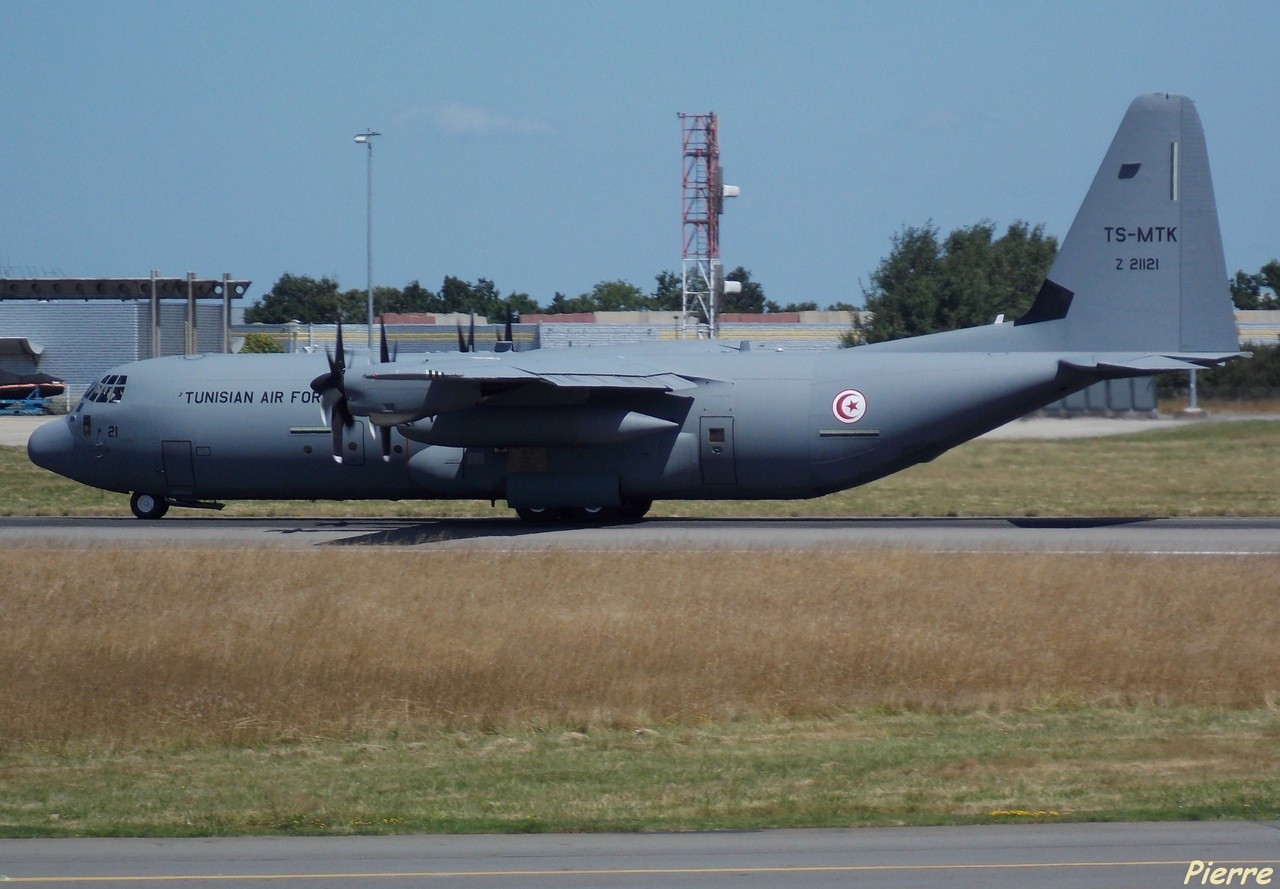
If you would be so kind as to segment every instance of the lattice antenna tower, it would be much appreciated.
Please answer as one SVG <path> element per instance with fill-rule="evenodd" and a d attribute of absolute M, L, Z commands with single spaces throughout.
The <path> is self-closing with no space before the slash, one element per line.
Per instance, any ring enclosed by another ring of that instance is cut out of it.
<path fill-rule="evenodd" d="M 737 282 L 725 282 L 719 244 L 719 218 L 723 210 L 723 198 L 738 195 L 739 188 L 725 185 L 719 161 L 717 118 L 715 114 L 680 114 L 682 151 L 682 300 L 680 336 L 685 337 L 691 329 L 699 336 L 715 337 L 718 329 L 717 316 L 725 289 L 735 293 L 741 288 Z"/>

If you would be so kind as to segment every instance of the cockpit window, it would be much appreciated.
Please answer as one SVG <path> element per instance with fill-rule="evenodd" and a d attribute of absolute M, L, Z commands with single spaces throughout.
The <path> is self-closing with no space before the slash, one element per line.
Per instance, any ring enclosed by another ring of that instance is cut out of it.
<path fill-rule="evenodd" d="M 93 384 L 84 397 L 84 402 L 95 403 L 117 403 L 122 400 L 127 379 L 127 375 L 118 375 L 112 374 Z"/>

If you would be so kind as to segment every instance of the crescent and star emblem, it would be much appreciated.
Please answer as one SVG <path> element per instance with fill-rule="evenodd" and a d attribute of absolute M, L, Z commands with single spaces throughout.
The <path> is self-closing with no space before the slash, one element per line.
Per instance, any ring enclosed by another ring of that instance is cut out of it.
<path fill-rule="evenodd" d="M 852 424 L 858 422 L 866 412 L 866 400 L 862 393 L 854 389 L 845 389 L 835 396 L 832 405 L 832 411 L 837 420 L 846 424 Z"/>

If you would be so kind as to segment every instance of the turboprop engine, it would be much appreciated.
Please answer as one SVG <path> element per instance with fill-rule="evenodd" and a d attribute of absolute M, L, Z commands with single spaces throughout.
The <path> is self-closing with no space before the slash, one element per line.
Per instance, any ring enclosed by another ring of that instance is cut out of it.
<path fill-rule="evenodd" d="M 425 444 L 458 447 L 563 447 L 607 445 L 678 428 L 677 423 L 632 410 L 589 406 L 499 407 L 478 406 L 435 415 L 400 425 L 398 429 L 404 437 Z"/>

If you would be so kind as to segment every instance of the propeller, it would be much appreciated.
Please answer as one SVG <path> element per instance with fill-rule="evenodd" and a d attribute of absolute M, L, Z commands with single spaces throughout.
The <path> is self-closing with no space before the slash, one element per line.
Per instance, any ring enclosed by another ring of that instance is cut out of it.
<path fill-rule="evenodd" d="M 332 451 L 335 461 L 347 463 L 346 439 L 345 432 L 354 426 L 355 420 L 348 403 L 345 381 L 347 368 L 341 317 L 337 323 L 336 354 L 327 354 L 329 370 L 314 379 L 310 385 L 312 390 L 321 396 L 321 407 L 326 424 L 330 426 L 332 434 Z M 390 461 L 392 449 L 392 432 L 390 426 L 382 426 L 369 422 L 370 433 L 376 425 L 383 461 Z M 379 355 L 380 363 L 387 364 L 395 359 L 389 348 L 384 318 L 380 323 L 380 342 Z"/>
<path fill-rule="evenodd" d="M 460 322 L 457 322 L 457 332 L 459 352 L 466 353 L 475 351 L 475 314 L 472 310 L 470 317 L 469 329 L 465 339 L 462 327 Z"/>
<path fill-rule="evenodd" d="M 345 388 L 346 357 L 343 342 L 343 329 L 340 317 L 337 326 L 336 349 L 334 355 L 326 352 L 329 368 L 328 372 L 313 379 L 310 385 L 313 391 L 320 395 L 323 414 L 332 432 L 332 453 L 336 461 L 344 463 L 344 430 L 353 428 L 354 418 L 348 407 Z"/>
<path fill-rule="evenodd" d="M 378 426 L 382 460 L 390 462 L 391 452 L 391 439 L 392 431 L 389 426 Z M 379 355 L 381 363 L 385 364 L 392 360 L 389 354 L 386 330 L 385 319 L 381 319 L 380 351 Z"/>
<path fill-rule="evenodd" d="M 505 307 L 505 321 L 504 328 L 500 330 L 495 329 L 495 352 L 506 352 L 515 351 L 513 332 L 513 314 L 509 301 Z"/>

